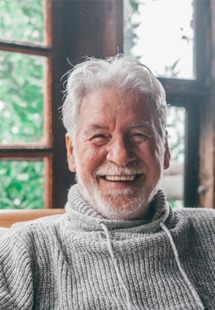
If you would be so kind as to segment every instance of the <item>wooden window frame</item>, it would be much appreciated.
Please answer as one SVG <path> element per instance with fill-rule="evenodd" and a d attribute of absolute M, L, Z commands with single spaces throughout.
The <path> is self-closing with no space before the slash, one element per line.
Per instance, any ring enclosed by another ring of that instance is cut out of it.
<path fill-rule="evenodd" d="M 212 17 L 210 3 L 215 1 L 202 1 L 196 0 L 194 3 L 195 17 L 194 22 L 195 36 L 194 57 L 196 72 L 196 80 L 164 79 L 160 79 L 167 93 L 167 101 L 176 106 L 181 106 L 185 107 L 187 112 L 186 123 L 185 154 L 185 165 L 184 188 L 184 203 L 186 207 L 214 207 L 214 197 L 206 202 L 202 195 L 201 190 L 202 180 L 201 171 L 203 162 L 206 160 L 201 150 L 201 138 L 204 130 L 204 122 L 202 115 L 209 105 L 212 88 L 211 67 L 212 54 L 211 53 L 212 40 L 211 31 L 211 25 Z M 211 161 L 209 166 L 213 166 L 213 162 Z M 209 145 L 205 145 L 206 149 L 208 149 Z M 214 175 L 210 177 L 214 179 Z"/>
<path fill-rule="evenodd" d="M 49 116 L 51 128 L 49 133 L 51 144 L 45 148 L 4 149 L 0 148 L 0 156 L 6 155 L 14 157 L 25 158 L 24 155 L 41 154 L 50 158 L 49 182 L 50 197 L 46 207 L 60 208 L 64 207 L 70 185 L 74 183 L 74 174 L 70 173 L 67 166 L 65 143 L 65 130 L 62 125 L 60 111 L 63 96 L 62 92 L 63 86 L 62 76 L 71 68 L 69 62 L 74 65 L 82 61 L 84 56 L 107 57 L 123 51 L 123 0 L 84 0 L 80 1 L 66 0 L 57 1 L 53 0 L 48 0 L 48 13 L 51 24 L 47 19 L 49 43 L 48 47 L 40 46 L 36 47 L 31 45 L 19 45 L 20 51 L 35 55 L 42 54 L 48 57 L 49 64 L 50 112 Z M 195 26 L 197 33 L 195 50 L 196 74 L 197 78 L 195 81 L 167 79 L 160 79 L 167 93 L 167 101 L 176 106 L 184 106 L 187 110 L 186 159 L 185 168 L 185 206 L 191 206 L 204 205 L 214 207 L 214 117 L 206 127 L 208 116 L 214 113 L 214 99 L 213 89 L 215 82 L 215 60 L 212 56 L 215 50 L 215 19 L 211 16 L 215 16 L 215 0 L 203 1 L 196 0 L 196 22 Z M 211 180 L 210 191 L 199 195 L 198 188 L 208 176 Z M 10 42 L 0 42 L 0 50 L 18 51 L 17 46 Z M 205 160 L 207 163 L 208 174 L 204 175 Z"/>
<path fill-rule="evenodd" d="M 52 45 L 51 30 L 51 0 L 47 0 L 44 2 L 45 8 L 44 7 L 45 30 L 46 41 L 45 44 L 28 42 L 30 43 L 23 42 L 16 40 L 6 40 L 0 39 L 0 50 L 6 52 L 18 53 L 36 56 L 42 56 L 46 57 L 46 69 L 45 76 L 46 88 L 44 96 L 44 130 L 46 134 L 46 143 L 16 143 L 4 145 L 0 145 L 0 159 L 7 160 L 27 160 L 32 161 L 37 159 L 43 161 L 45 165 L 44 184 L 44 208 L 52 208 L 52 191 L 53 193 L 52 174 L 53 157 L 52 146 L 52 116 L 51 101 L 52 103 L 51 84 L 52 79 L 51 74 L 51 62 L 52 52 L 51 43 Z"/>

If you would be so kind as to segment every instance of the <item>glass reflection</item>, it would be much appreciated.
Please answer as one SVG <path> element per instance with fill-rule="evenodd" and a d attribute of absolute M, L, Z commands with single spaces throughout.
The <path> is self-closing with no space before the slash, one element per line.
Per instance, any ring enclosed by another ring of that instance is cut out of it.
<path fill-rule="evenodd" d="M 0 160 L 0 194 L 1 198 L 0 209 L 39 209 L 44 207 L 44 163 L 43 161 L 35 161 L 15 160 L 11 161 L 5 160 Z"/>
<path fill-rule="evenodd" d="M 195 79 L 193 54 L 194 42 L 193 15 L 193 0 L 124 0 L 124 47 L 125 53 L 139 58 L 141 62 L 148 66 L 154 73 L 158 77 L 174 78 L 191 79 Z"/>
<path fill-rule="evenodd" d="M 28 0 L 16 1 L 0 0 L 0 39 L 12 41 L 33 42 L 41 43 L 45 43 L 44 11 L 44 0 Z"/>
<path fill-rule="evenodd" d="M 183 199 L 184 177 L 184 168 L 185 146 L 185 122 L 186 112 L 185 108 L 181 107 L 172 107 L 174 106 L 168 108 L 168 119 L 167 124 L 168 137 L 169 145 L 171 153 L 171 158 L 170 167 L 164 171 L 163 179 L 161 183 L 161 187 L 163 188 L 167 195 L 168 200 L 173 207 L 183 207 Z"/>
<path fill-rule="evenodd" d="M 45 81 L 46 59 L 43 57 L 30 56 L 25 54 L 5 52 L 0 52 L 0 87 L 1 91 L 0 98 L 0 144 L 6 145 L 12 143 L 21 143 L 44 142 L 44 97 Z"/>

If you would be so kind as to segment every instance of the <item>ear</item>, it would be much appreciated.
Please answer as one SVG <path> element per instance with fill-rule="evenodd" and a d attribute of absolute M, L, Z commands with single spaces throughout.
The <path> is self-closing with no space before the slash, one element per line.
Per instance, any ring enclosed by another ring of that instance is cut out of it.
<path fill-rule="evenodd" d="M 165 146 L 164 157 L 163 168 L 166 169 L 170 166 L 170 162 L 171 156 L 168 143 L 168 133 L 166 130 L 165 144 L 164 148 Z"/>
<path fill-rule="evenodd" d="M 74 156 L 74 149 L 73 144 L 68 133 L 67 133 L 65 137 L 67 152 L 67 158 L 69 170 L 72 172 L 76 172 L 76 168 Z"/>

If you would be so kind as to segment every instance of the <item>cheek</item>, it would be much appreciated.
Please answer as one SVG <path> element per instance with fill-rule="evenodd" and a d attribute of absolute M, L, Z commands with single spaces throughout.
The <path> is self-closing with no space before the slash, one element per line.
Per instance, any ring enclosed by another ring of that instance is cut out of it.
<path fill-rule="evenodd" d="M 106 157 L 105 152 L 104 150 L 95 148 L 93 147 L 88 147 L 84 150 L 83 150 L 79 153 L 80 165 L 83 171 L 85 171 L 85 174 L 91 174 L 98 166 L 102 164 Z"/>
<path fill-rule="evenodd" d="M 155 147 L 153 145 L 149 144 L 145 144 L 141 146 L 136 153 L 138 157 L 142 159 L 143 161 L 146 160 L 146 161 L 151 160 L 157 156 L 156 153 Z"/>
<path fill-rule="evenodd" d="M 156 166 L 160 165 L 162 163 L 163 159 L 163 153 L 161 149 L 156 145 L 154 143 L 150 143 L 146 145 L 145 145 L 138 151 L 139 155 L 138 157 L 144 162 L 147 164 L 147 163 L 151 166 L 155 165 Z"/>

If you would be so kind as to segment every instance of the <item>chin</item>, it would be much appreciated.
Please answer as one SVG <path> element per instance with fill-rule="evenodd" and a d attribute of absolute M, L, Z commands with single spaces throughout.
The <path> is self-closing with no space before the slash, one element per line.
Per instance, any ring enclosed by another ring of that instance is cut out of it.
<path fill-rule="evenodd" d="M 104 192 L 100 192 L 98 185 L 88 185 L 87 187 L 82 183 L 82 179 L 77 177 L 77 182 L 79 185 L 80 191 L 84 198 L 88 203 L 96 212 L 104 217 L 104 218 L 114 220 L 130 220 L 139 218 L 143 218 L 147 217 L 148 212 L 150 203 L 153 197 L 157 191 L 158 186 L 152 187 L 154 188 L 143 185 L 137 188 L 117 189 Z"/>
<path fill-rule="evenodd" d="M 149 205 L 152 195 L 149 194 L 149 190 L 147 188 L 143 188 L 138 194 L 134 192 L 130 189 L 121 191 L 112 191 L 108 194 L 107 192 L 103 197 L 98 190 L 93 190 L 93 194 L 91 191 L 91 195 L 88 195 L 87 202 L 90 198 L 90 204 L 94 209 L 98 213 L 107 219 L 116 220 L 130 220 L 140 218 L 144 218 L 148 212 Z"/>

